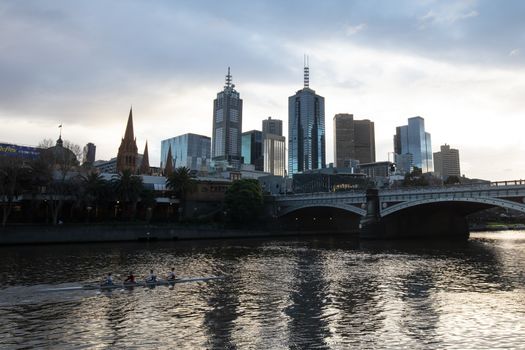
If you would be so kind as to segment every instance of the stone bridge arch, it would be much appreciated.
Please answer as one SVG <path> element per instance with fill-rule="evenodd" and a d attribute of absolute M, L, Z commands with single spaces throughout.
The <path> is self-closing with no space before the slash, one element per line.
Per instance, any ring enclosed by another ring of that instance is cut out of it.
<path fill-rule="evenodd" d="M 366 215 L 366 210 L 353 205 L 348 204 L 334 203 L 306 203 L 301 205 L 296 205 L 288 207 L 283 207 L 283 209 L 277 211 L 277 217 L 281 217 L 303 209 L 320 207 L 321 208 L 334 208 L 343 210 L 357 215 L 362 217 L 362 216 Z"/>
<path fill-rule="evenodd" d="M 485 198 L 481 197 L 459 197 L 449 198 L 445 197 L 443 198 L 431 198 L 402 202 L 385 208 L 381 208 L 381 217 L 385 217 L 390 215 L 407 209 L 425 205 L 443 203 L 470 203 L 480 205 L 484 205 L 488 207 L 500 207 L 519 211 L 525 213 L 525 204 L 504 199 L 488 197 Z"/>

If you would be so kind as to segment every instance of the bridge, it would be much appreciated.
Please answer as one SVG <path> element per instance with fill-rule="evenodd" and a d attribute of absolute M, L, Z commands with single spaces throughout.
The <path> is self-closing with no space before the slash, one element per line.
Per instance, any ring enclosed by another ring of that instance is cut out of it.
<path fill-rule="evenodd" d="M 288 228 L 302 229 L 315 228 L 325 230 L 342 230 L 359 231 L 362 238 L 381 238 L 429 235 L 461 235 L 468 235 L 468 226 L 466 222 L 466 216 L 475 212 L 494 207 L 498 207 L 525 212 L 525 180 L 516 180 L 468 185 L 457 185 L 438 187 L 425 187 L 382 190 L 298 194 L 273 197 L 272 215 L 282 220 Z"/>

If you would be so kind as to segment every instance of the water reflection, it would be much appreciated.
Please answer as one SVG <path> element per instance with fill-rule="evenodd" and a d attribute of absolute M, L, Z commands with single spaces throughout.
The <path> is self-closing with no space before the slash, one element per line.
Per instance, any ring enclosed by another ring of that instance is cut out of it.
<path fill-rule="evenodd" d="M 341 236 L 280 240 L 240 240 L 76 245 L 0 247 L 0 334 L 0 348 L 90 347 L 113 348 L 145 347 L 166 348 L 270 348 L 274 349 L 295 348 L 478 348 L 519 347 L 525 340 L 522 318 L 525 313 L 525 232 L 513 236 L 475 235 L 467 242 L 361 242 Z M 111 292 L 80 291 L 40 293 L 43 288 L 62 283 L 72 284 L 98 280 L 110 270 L 119 278 L 131 270 L 140 276 L 153 267 L 160 276 L 174 266 L 180 276 L 228 275 L 226 279 L 203 283 L 179 284 L 172 290 L 166 287 L 115 290 Z M 471 334 L 483 335 L 472 339 Z"/>

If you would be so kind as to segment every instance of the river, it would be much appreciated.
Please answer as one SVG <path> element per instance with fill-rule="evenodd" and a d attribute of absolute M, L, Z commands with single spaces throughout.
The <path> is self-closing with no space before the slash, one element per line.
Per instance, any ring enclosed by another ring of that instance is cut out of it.
<path fill-rule="evenodd" d="M 186 241 L 165 242 L 22 246 L 0 247 L 0 348 L 13 349 L 50 348 L 55 349 L 145 349 L 366 349 L 370 348 L 451 349 L 471 349 L 522 348 L 525 342 L 525 231 L 473 233 L 469 241 L 383 242 L 360 241 L 343 235 L 268 239 Z M 152 267 L 161 276 L 173 266 L 180 277 L 226 276 L 220 280 L 179 284 L 172 288 L 162 286 L 103 292 L 92 290 L 45 292 L 48 288 L 74 286 L 99 280 L 110 270 L 118 281 L 130 270 L 144 276 Z"/>

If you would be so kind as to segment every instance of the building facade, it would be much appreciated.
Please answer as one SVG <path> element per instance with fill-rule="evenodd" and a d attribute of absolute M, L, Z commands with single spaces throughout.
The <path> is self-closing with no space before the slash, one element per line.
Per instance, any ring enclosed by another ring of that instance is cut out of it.
<path fill-rule="evenodd" d="M 262 121 L 262 130 L 263 134 L 272 134 L 282 136 L 283 131 L 283 124 L 282 120 L 276 119 L 272 119 L 272 117 L 268 117 L 268 119 Z"/>
<path fill-rule="evenodd" d="M 171 147 L 172 163 L 174 168 L 182 167 L 186 167 L 194 171 L 203 172 L 207 171 L 210 165 L 211 155 L 211 141 L 210 137 L 189 133 L 161 141 L 161 169 L 165 168 L 170 147 Z"/>
<path fill-rule="evenodd" d="M 264 171 L 263 145 L 263 132 L 256 130 L 252 130 L 247 132 L 242 133 L 242 155 L 244 164 L 250 164 L 254 165 L 254 170 L 259 171 Z"/>
<path fill-rule="evenodd" d="M 412 167 L 417 167 L 422 169 L 423 173 L 432 172 L 433 170 L 431 139 L 430 133 L 426 132 L 425 129 L 424 119 L 418 116 L 408 119 L 408 125 L 397 127 L 394 137 L 394 149 L 396 162 L 398 171 L 405 173 L 410 172 Z M 409 159 L 411 159 L 411 164 L 407 164 Z M 402 162 L 403 166 L 400 166 Z"/>
<path fill-rule="evenodd" d="M 459 151 L 456 149 L 451 149 L 449 145 L 445 144 L 440 147 L 440 151 L 433 154 L 434 158 L 434 167 L 435 175 L 440 178 L 444 180 L 451 176 L 457 176 L 458 178 L 461 176 L 459 155 Z"/>
<path fill-rule="evenodd" d="M 264 167 L 264 171 L 277 176 L 286 176 L 286 171 L 285 167 L 286 165 L 286 142 L 285 137 L 273 134 L 266 134 L 263 141 Z"/>
<path fill-rule="evenodd" d="M 347 167 L 352 161 L 356 160 L 362 163 L 371 163 L 375 162 L 375 140 L 374 123 L 369 120 L 354 120 L 353 114 L 336 114 L 333 119 L 334 127 L 334 158 L 336 167 L 339 168 Z"/>
<path fill-rule="evenodd" d="M 92 143 L 88 143 L 84 146 L 83 151 L 83 157 L 82 164 L 85 165 L 91 166 L 94 164 L 96 155 L 96 146 Z"/>
<path fill-rule="evenodd" d="M 226 83 L 223 90 L 217 94 L 217 98 L 214 100 L 213 117 L 212 154 L 212 159 L 217 162 L 226 162 L 235 169 L 239 169 L 242 162 L 241 147 L 242 119 L 242 100 L 239 93 L 235 89 L 235 85 L 231 83 L 232 77 L 230 73 L 230 68 L 228 68 L 228 73 L 226 77 Z"/>
<path fill-rule="evenodd" d="M 325 128 L 325 113 L 324 98 L 316 94 L 309 86 L 309 69 L 307 64 L 304 69 L 304 88 L 300 90 L 293 96 L 289 97 L 289 119 L 288 160 L 288 174 L 291 175 L 309 170 L 321 169 L 326 167 Z"/>

